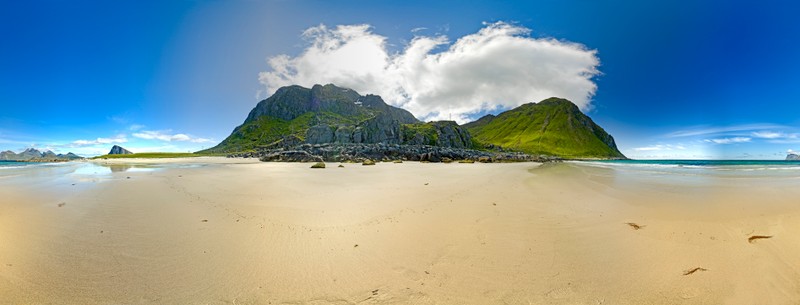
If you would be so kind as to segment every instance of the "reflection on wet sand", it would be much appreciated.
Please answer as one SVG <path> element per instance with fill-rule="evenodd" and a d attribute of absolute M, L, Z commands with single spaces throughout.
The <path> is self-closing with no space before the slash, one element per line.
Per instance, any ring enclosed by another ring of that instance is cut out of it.
<path fill-rule="evenodd" d="M 127 171 L 133 167 L 132 165 L 126 164 L 100 164 L 105 167 L 106 167 L 111 170 L 112 173 L 120 172 L 124 172 Z"/>

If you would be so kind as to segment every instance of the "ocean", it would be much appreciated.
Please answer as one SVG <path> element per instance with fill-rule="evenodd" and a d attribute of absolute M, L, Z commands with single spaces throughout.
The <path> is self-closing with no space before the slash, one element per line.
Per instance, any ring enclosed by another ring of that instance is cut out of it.
<path fill-rule="evenodd" d="M 767 176 L 784 177 L 800 177 L 800 161 L 768 160 L 599 160 L 597 161 L 571 161 L 573 163 L 596 167 L 608 168 L 630 173 L 645 173 L 653 175 L 665 174 L 683 176 L 706 176 L 729 177 L 750 177 L 754 178 Z"/>
<path fill-rule="evenodd" d="M 36 164 L 40 164 L 42 163 L 34 162 L 24 162 L 8 161 L 4 161 L 0 160 L 0 168 L 16 168 L 23 167 Z"/>

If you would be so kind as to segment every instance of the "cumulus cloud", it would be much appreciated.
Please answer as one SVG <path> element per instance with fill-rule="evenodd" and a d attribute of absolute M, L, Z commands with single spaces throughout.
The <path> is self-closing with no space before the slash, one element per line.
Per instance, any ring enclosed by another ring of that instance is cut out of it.
<path fill-rule="evenodd" d="M 206 143 L 213 141 L 205 138 L 196 138 L 182 133 L 172 134 L 168 131 L 149 131 L 145 130 L 140 132 L 134 133 L 131 135 L 137 138 L 149 140 L 158 140 L 168 142 L 176 141 L 181 142 Z"/>
<path fill-rule="evenodd" d="M 746 137 L 733 137 L 729 138 L 724 138 L 710 139 L 706 139 L 703 141 L 709 143 L 722 144 L 728 144 L 739 143 L 750 142 L 752 138 Z"/>
<path fill-rule="evenodd" d="M 70 147 L 74 147 L 87 146 L 105 144 L 116 144 L 125 143 L 128 141 L 126 135 L 121 134 L 111 138 L 97 138 L 93 140 L 76 140 L 71 143 Z"/>
<path fill-rule="evenodd" d="M 280 87 L 293 84 L 308 86 L 331 83 L 365 93 L 379 94 L 387 103 L 405 108 L 420 118 L 427 120 L 452 119 L 463 123 L 479 112 L 513 107 L 555 96 L 571 100 L 584 110 L 589 108 L 597 87 L 592 78 L 599 74 L 597 52 L 581 44 L 550 38 L 531 38 L 529 29 L 501 22 L 486 25 L 476 33 L 464 36 L 451 43 L 447 36 L 417 36 L 399 53 L 391 53 L 387 48 L 386 37 L 373 33 L 370 25 L 342 25 L 332 28 L 322 25 L 308 29 L 301 35 L 308 43 L 307 48 L 297 56 L 281 55 L 268 58 L 269 71 L 259 73 L 259 80 L 266 88 L 265 92 L 271 94 Z"/>

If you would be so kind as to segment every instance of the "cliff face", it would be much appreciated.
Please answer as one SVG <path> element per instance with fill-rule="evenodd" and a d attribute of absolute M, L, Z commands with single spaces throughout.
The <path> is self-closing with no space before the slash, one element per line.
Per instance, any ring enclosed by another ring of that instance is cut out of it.
<path fill-rule="evenodd" d="M 362 96 L 355 91 L 329 84 L 324 86 L 315 84 L 311 89 L 298 86 L 290 86 L 279 88 L 273 95 L 257 104 L 250 112 L 242 125 L 236 127 L 230 135 L 218 145 L 205 151 L 214 153 L 248 151 L 264 147 L 289 146 L 306 143 L 311 144 L 338 143 L 371 144 L 378 143 L 388 144 L 431 143 L 435 145 L 451 147 L 467 147 L 471 145 L 467 132 L 454 123 L 450 124 L 438 123 L 423 123 L 418 120 L 408 111 L 386 104 L 379 96 L 373 95 Z M 416 130 L 433 131 L 423 135 L 412 134 Z"/>

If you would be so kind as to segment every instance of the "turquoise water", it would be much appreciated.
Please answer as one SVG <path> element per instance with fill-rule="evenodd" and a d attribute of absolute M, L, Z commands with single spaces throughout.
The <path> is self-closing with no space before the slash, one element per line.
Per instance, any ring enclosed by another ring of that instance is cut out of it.
<path fill-rule="evenodd" d="M 679 166 L 712 167 L 729 167 L 733 166 L 744 167 L 786 167 L 784 168 L 800 167 L 800 161 L 768 160 L 604 160 L 602 161 L 594 161 L 596 162 L 613 164 L 646 165 Z"/>
<path fill-rule="evenodd" d="M 800 178 L 800 161 L 766 160 L 603 160 L 601 161 L 576 161 L 572 163 L 595 167 L 611 169 L 624 173 L 637 174 L 646 174 L 650 176 L 697 176 L 708 177 L 753 178 L 773 177 L 784 178 Z"/>
<path fill-rule="evenodd" d="M 0 168 L 7 168 L 12 167 L 10 168 L 22 167 L 36 164 L 40 164 L 42 163 L 30 162 L 22 162 L 4 161 L 0 161 Z"/>

